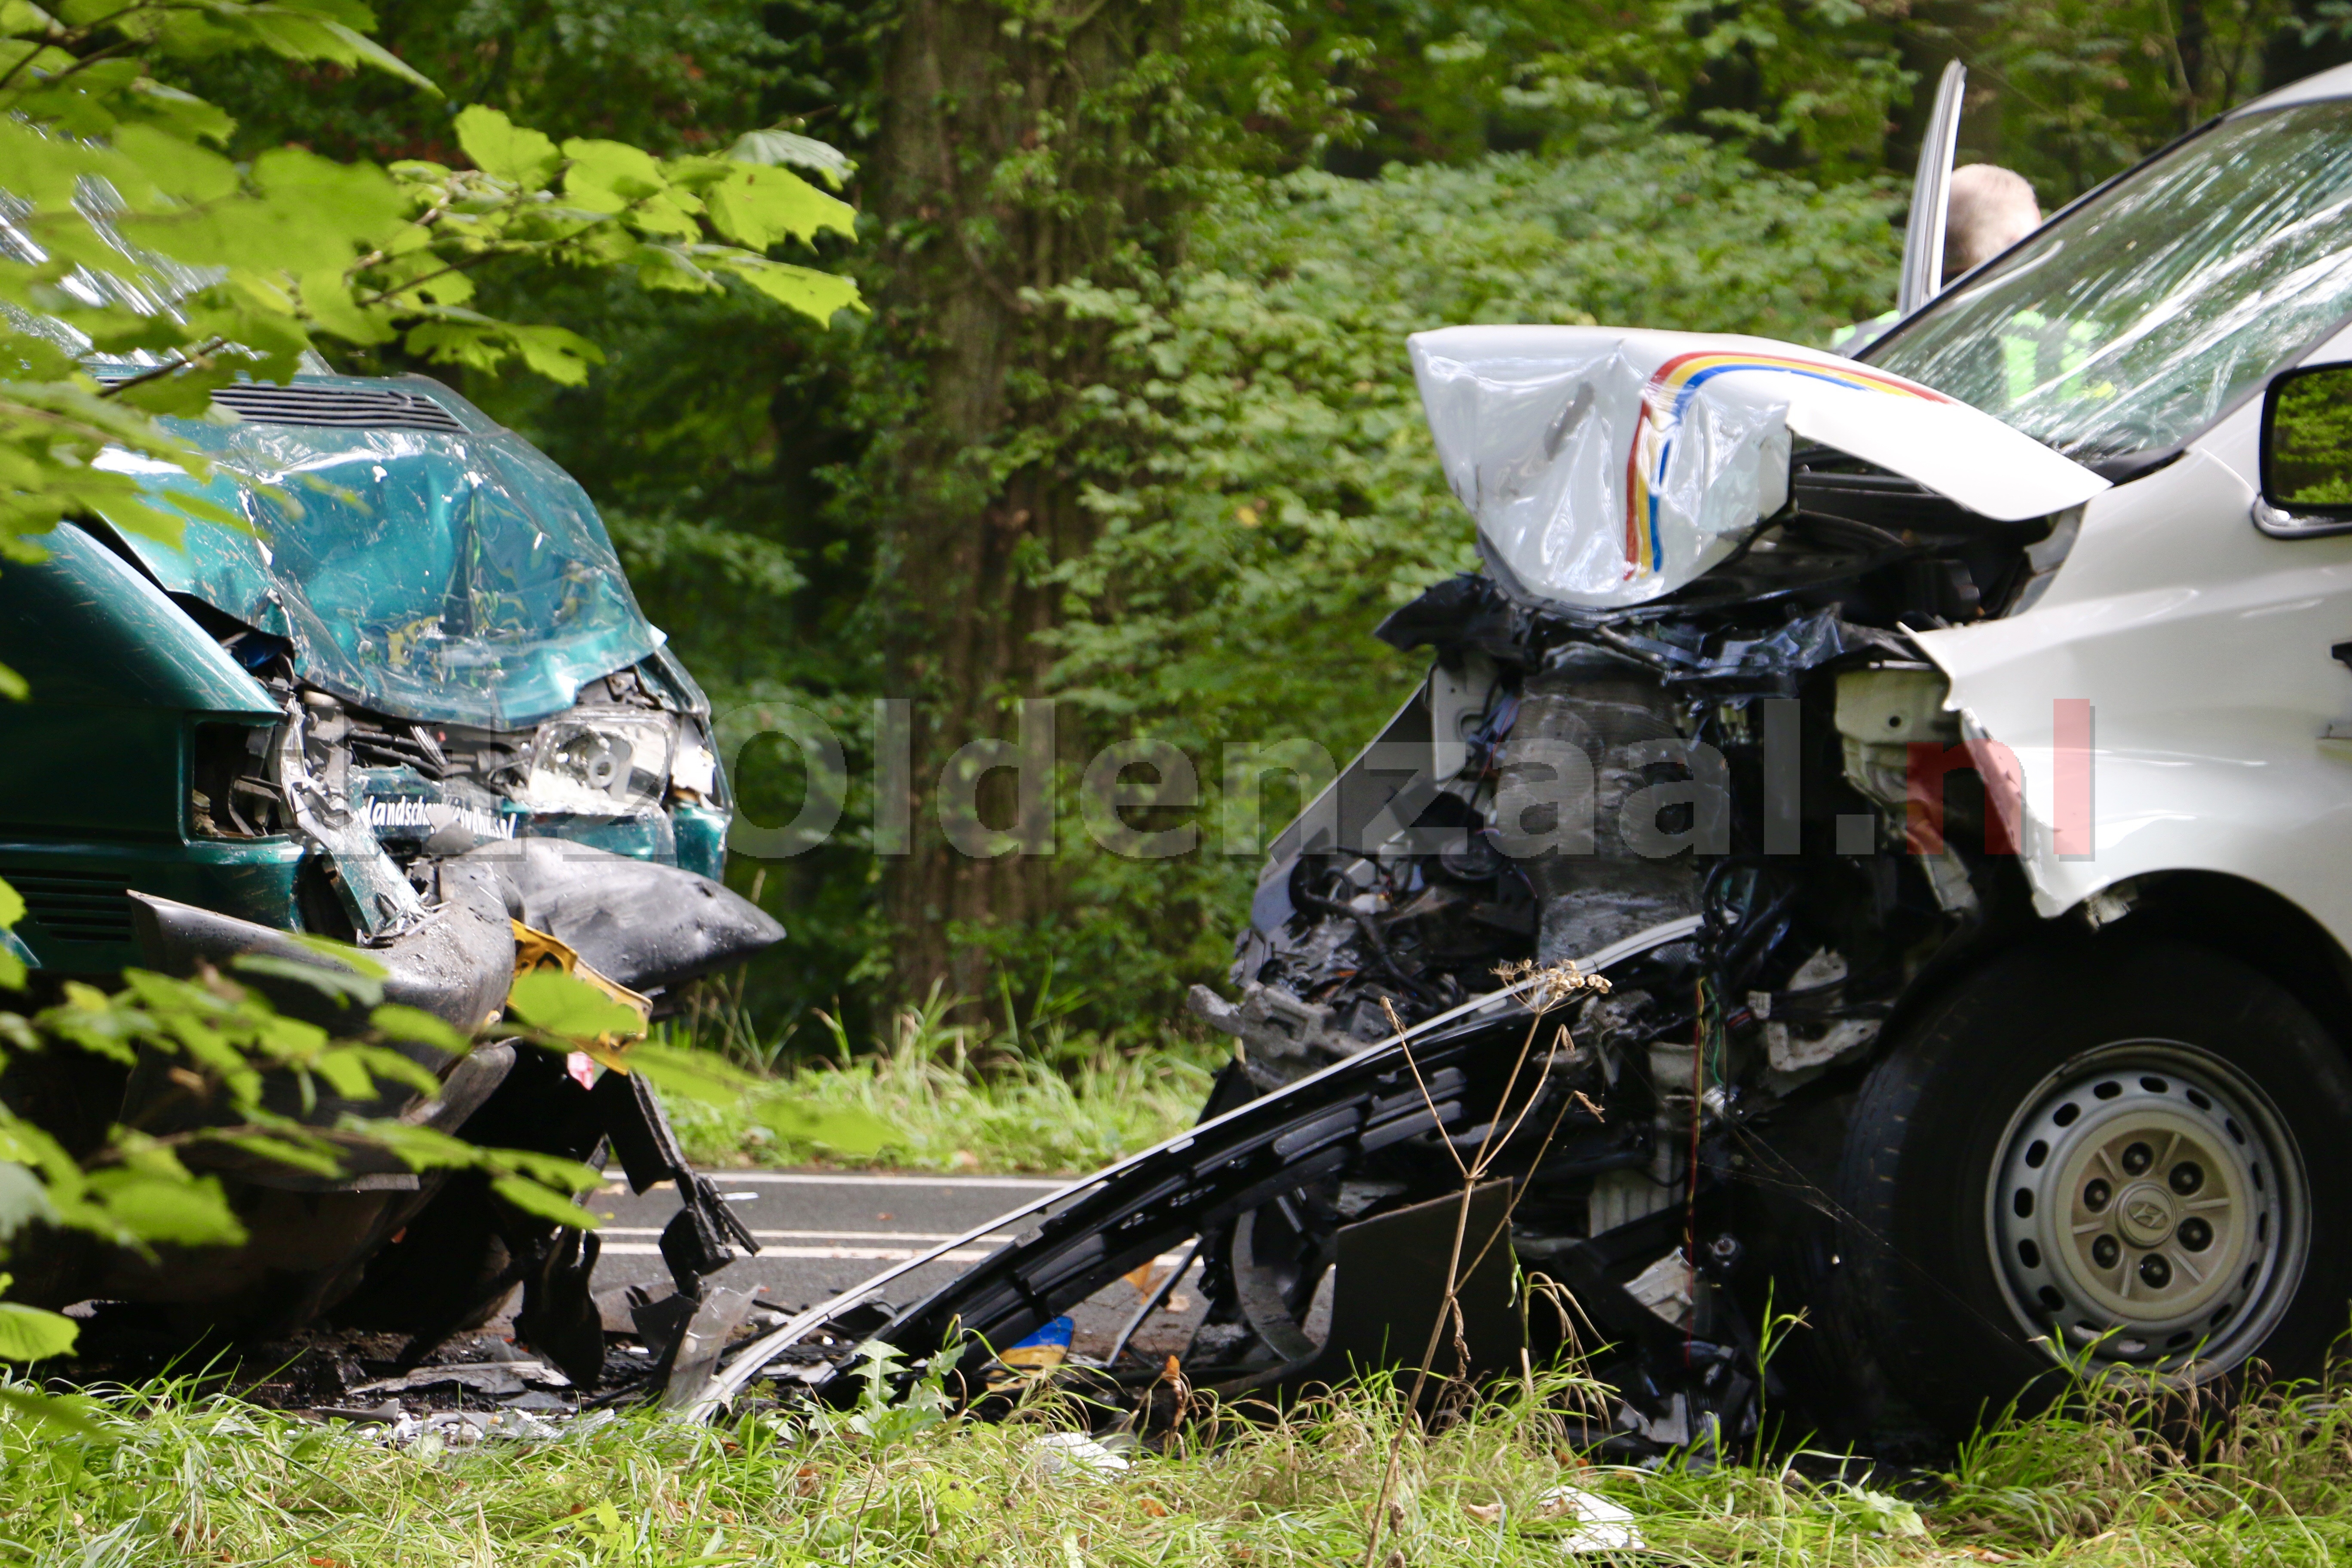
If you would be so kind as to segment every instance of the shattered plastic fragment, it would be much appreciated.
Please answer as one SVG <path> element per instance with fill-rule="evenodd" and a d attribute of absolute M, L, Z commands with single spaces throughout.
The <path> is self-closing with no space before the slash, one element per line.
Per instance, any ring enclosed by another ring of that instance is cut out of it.
<path fill-rule="evenodd" d="M 1687 1327 L 1691 1319 L 1695 1289 L 1694 1272 L 1678 1249 L 1666 1253 L 1646 1268 L 1625 1286 L 1628 1294 L 1667 1323 L 1678 1329 Z"/>
<path fill-rule="evenodd" d="M 729 1341 L 749 1317 L 755 1304 L 751 1293 L 718 1287 L 710 1289 L 685 1326 L 676 1352 L 663 1404 L 668 1408 L 683 1407 L 699 1397 Z"/>
<path fill-rule="evenodd" d="M 1031 1447 L 1038 1458 L 1040 1470 L 1048 1477 L 1082 1474 L 1115 1475 L 1130 1469 L 1129 1461 L 1102 1444 L 1081 1433 L 1055 1433 L 1039 1439 Z"/>
<path fill-rule="evenodd" d="M 407 1373 L 359 1385 L 351 1391 L 353 1395 L 402 1393 L 453 1384 L 492 1396 L 523 1394 L 528 1386 L 565 1389 L 572 1385 L 563 1373 L 541 1361 L 516 1361 L 434 1365 L 416 1369 Z"/>
<path fill-rule="evenodd" d="M 1639 1551 L 1646 1546 L 1631 1510 L 1605 1497 L 1569 1484 L 1550 1488 L 1538 1501 L 1538 1515 L 1549 1519 L 1573 1519 L 1581 1526 L 1559 1541 L 1561 1549 L 1569 1552 Z"/>
<path fill-rule="evenodd" d="M 998 1358 L 1003 1365 L 1026 1370 L 1045 1370 L 1060 1365 L 1067 1359 L 1075 1333 L 1073 1318 L 1063 1316 L 1053 1320 L 1027 1337 L 1000 1353 Z"/>

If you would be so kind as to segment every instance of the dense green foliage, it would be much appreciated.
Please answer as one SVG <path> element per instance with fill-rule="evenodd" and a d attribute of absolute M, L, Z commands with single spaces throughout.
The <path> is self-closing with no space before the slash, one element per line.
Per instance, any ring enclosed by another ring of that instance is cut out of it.
<path fill-rule="evenodd" d="M 1401 696 L 1412 668 L 1364 636 L 1390 605 L 1469 560 L 1467 522 L 1443 492 L 1410 392 L 1403 334 L 1452 321 L 1585 319 L 1750 331 L 1811 342 L 1887 302 L 1921 80 L 1956 52 L 1975 67 L 1962 153 L 2019 166 L 2053 206 L 2227 103 L 2341 57 L 2340 20 L 2324 0 L 1945 0 L 1909 7 L 1841 0 L 1511 0 L 1507 4 L 1209 0 L 1139 84 L 1186 149 L 1166 193 L 1186 232 L 1174 262 L 1123 261 L 1031 301 L 1033 329 L 1070 343 L 1062 379 L 1024 367 L 1008 388 L 1018 415 L 979 468 L 1000 476 L 1027 464 L 1082 490 L 1099 533 L 1074 556 L 1032 563 L 1061 596 L 1052 642 L 1066 752 L 1132 734 L 1176 741 L 1199 764 L 1202 805 L 1158 814 L 1202 825 L 1202 848 L 1173 860 L 1126 861 L 1094 847 L 1065 777 L 1053 919 L 960 931 L 1002 956 L 989 1006 L 1130 1030 L 1166 1019 L 1183 984 L 1220 970 L 1255 865 L 1222 824 L 1222 746 L 1299 735 L 1341 758 Z M 896 454 L 918 406 L 927 321 L 871 258 L 952 240 L 920 223 L 884 235 L 869 215 L 864 247 L 819 247 L 859 275 L 878 315 L 818 328 L 765 309 L 743 288 L 671 301 L 596 277 L 484 276 L 483 308 L 576 331 L 608 359 L 570 389 L 438 371 L 549 449 L 604 505 L 644 602 L 716 696 L 736 742 L 813 711 L 848 744 L 850 807 L 832 842 L 794 858 L 733 869 L 793 931 L 748 992 L 770 1037 L 833 1009 L 863 1037 L 895 964 L 869 839 L 872 709 L 898 627 L 883 541 L 904 501 Z M 859 1 L 415 0 L 386 12 L 384 44 L 444 85 L 446 101 L 331 66 L 295 78 L 249 59 L 180 67 L 184 80 L 236 112 L 240 152 L 289 142 L 381 159 L 446 147 L 456 109 L 486 102 L 552 136 L 619 136 L 663 153 L 711 149 L 777 122 L 877 156 L 895 7 Z M 789 819 L 806 784 L 789 747 L 763 740 L 734 759 L 748 816 Z M 1045 126 L 1038 145 L 993 171 L 1013 209 L 1042 210 L 1087 176 Z M 843 187 L 857 206 L 890 171 L 866 167 Z M 395 344 L 349 356 L 361 366 L 405 363 Z M 1291 795 L 1271 785 L 1261 809 L 1271 832 Z"/>
<path fill-rule="evenodd" d="M 110 443 L 201 473 L 207 465 L 150 416 L 202 412 L 213 388 L 242 374 L 283 380 L 317 347 L 395 350 L 411 360 L 496 374 L 511 366 L 575 384 L 599 353 L 593 342 L 555 325 L 483 311 L 477 275 L 553 268 L 627 277 L 653 292 L 716 292 L 721 279 L 822 322 L 856 299 L 843 278 L 769 258 L 772 246 L 852 229 L 850 208 L 780 166 L 791 148 L 657 159 L 621 141 L 573 136 L 559 143 L 486 103 L 467 104 L 446 123 L 451 160 L 336 161 L 296 146 L 272 146 L 240 163 L 223 153 L 236 124 L 215 105 L 164 84 L 152 70 L 246 53 L 337 70 L 368 67 L 414 96 L 432 85 L 364 35 L 369 13 L 346 3 L 82 5 L 53 16 L 18 0 L 0 15 L 0 160 L 11 201 L 9 242 L 0 252 L 0 552 L 23 557 L 60 517 L 103 509 L 121 525 L 176 534 L 178 520 L 143 503 L 134 479 L 92 462 Z M 101 382 L 82 361 L 89 352 L 116 356 L 117 372 Z"/>
<path fill-rule="evenodd" d="M 2343 395 L 2348 379 L 2341 371 L 2323 371 L 2289 380 L 2281 386 L 2272 416 L 2263 479 L 2266 497 L 2284 506 L 2340 507 L 2352 503 L 2352 410 Z"/>

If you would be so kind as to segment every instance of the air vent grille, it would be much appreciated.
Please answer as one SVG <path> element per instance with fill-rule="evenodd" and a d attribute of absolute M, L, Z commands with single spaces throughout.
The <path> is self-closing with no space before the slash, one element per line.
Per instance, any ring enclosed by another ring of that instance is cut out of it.
<path fill-rule="evenodd" d="M 126 943 L 134 940 L 131 904 L 122 880 L 106 875 L 50 870 L 35 871 L 0 866 L 0 876 L 25 899 L 27 915 L 49 935 L 62 942 Z"/>
<path fill-rule="evenodd" d="M 352 389 L 310 385 L 240 383 L 216 389 L 213 400 L 254 423 L 353 428 L 395 428 L 465 434 L 467 429 L 448 409 L 426 395 L 385 388 Z"/>

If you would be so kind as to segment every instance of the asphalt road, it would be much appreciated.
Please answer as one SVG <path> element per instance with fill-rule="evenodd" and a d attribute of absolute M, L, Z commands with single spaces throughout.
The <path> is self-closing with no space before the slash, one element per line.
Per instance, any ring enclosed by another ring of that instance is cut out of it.
<path fill-rule="evenodd" d="M 762 1302 L 786 1313 L 812 1306 L 935 1244 L 953 1239 L 1067 1184 L 1051 1179 L 886 1173 L 726 1171 L 709 1174 L 761 1245 L 760 1255 L 740 1259 L 714 1277 L 719 1284 L 758 1294 Z M 616 1183 L 583 1201 L 604 1221 L 593 1289 L 600 1294 L 636 1282 L 666 1295 L 671 1284 L 656 1244 L 660 1231 L 678 1207 L 677 1194 L 667 1184 L 638 1195 Z M 1075 1313 L 1077 1352 L 1100 1356 L 1158 1275 L 1116 1282 Z M 884 1298 L 898 1305 L 917 1300 L 1034 1223 L 1034 1218 L 996 1228 L 890 1286 Z M 1181 1351 L 1202 1309 L 1187 1279 L 1137 1335 L 1137 1349 L 1154 1357 Z M 1163 1270 L 1180 1260 L 1172 1255 L 1157 1266 Z"/>

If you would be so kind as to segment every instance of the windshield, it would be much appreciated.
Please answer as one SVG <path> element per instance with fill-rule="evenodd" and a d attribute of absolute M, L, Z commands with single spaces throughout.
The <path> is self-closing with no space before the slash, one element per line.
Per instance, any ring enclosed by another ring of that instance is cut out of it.
<path fill-rule="evenodd" d="M 1989 271 L 1948 293 L 1864 356 L 1871 363 L 1954 395 L 2081 460 L 2171 447 L 2198 434 L 2276 368 L 2295 357 L 2352 311 L 2352 103 L 2331 100 L 2227 121 L 2054 220 Z"/>
<path fill-rule="evenodd" d="M 593 502 L 562 468 L 443 388 L 429 395 L 450 428 L 175 421 L 173 426 L 222 470 L 203 487 L 173 466 L 111 450 L 100 464 L 135 474 L 163 503 L 193 490 L 243 518 L 251 531 L 191 524 L 176 547 L 124 528 L 123 540 L 167 591 L 196 597 L 239 621 L 291 641 L 296 669 L 308 681 L 391 717 L 509 729 L 571 707 L 583 682 L 651 657 L 663 638 L 640 614 Z M 275 395 L 377 395 L 402 384 L 357 378 L 304 377 Z"/>

